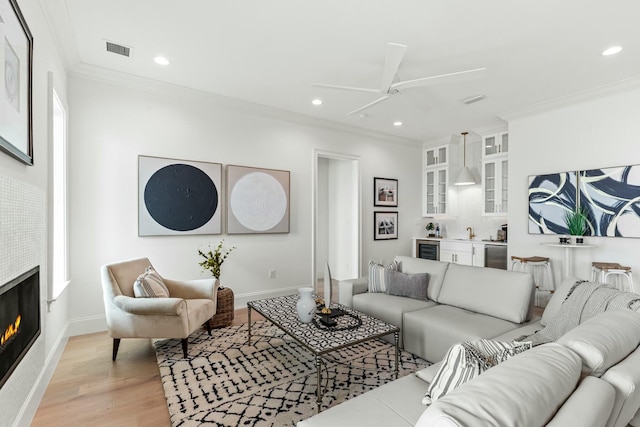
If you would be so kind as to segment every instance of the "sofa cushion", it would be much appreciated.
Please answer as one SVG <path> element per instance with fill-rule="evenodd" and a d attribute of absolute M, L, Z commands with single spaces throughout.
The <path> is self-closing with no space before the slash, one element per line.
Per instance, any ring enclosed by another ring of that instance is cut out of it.
<path fill-rule="evenodd" d="M 502 270 L 491 268 L 475 267 L 456 264 L 451 264 L 447 271 L 437 302 L 492 316 L 516 323 L 522 323 L 528 320 L 535 288 L 531 275 L 527 273 Z"/>
<path fill-rule="evenodd" d="M 403 313 L 434 306 L 437 304 L 432 301 L 428 301 L 390 295 L 383 293 L 365 293 L 352 296 L 353 308 L 357 310 L 377 318 L 400 328 L 401 328 L 400 339 L 400 346 L 403 347 L 403 338 L 405 334 L 403 320 Z M 393 343 L 391 334 L 386 340 Z"/>
<path fill-rule="evenodd" d="M 143 274 L 139 275 L 134 283 L 133 290 L 135 297 L 146 298 L 152 298 L 169 297 L 169 292 L 160 275 L 150 266 L 148 266 Z"/>
<path fill-rule="evenodd" d="M 368 292 L 386 292 L 387 287 L 386 280 L 386 274 L 385 272 L 387 269 L 397 271 L 398 269 L 398 263 L 395 261 L 386 267 L 371 260 L 370 259 L 368 267 L 369 275 L 368 288 Z"/>
<path fill-rule="evenodd" d="M 398 271 L 409 274 L 424 273 L 429 273 L 429 285 L 427 291 L 428 298 L 431 300 L 437 301 L 449 263 L 406 256 L 396 256 L 395 259 L 399 265 Z"/>
<path fill-rule="evenodd" d="M 622 360 L 635 350 L 640 343 L 640 313 L 630 310 L 614 310 L 604 312 L 589 319 L 571 330 L 558 339 L 557 343 L 564 345 L 580 355 L 583 365 L 583 373 L 587 375 L 600 376 L 608 369 Z"/>
<path fill-rule="evenodd" d="M 431 362 L 441 361 L 451 346 L 459 342 L 483 338 L 491 338 L 517 328 L 518 325 L 498 318 L 477 313 L 451 306 L 443 305 L 439 305 L 429 308 L 405 312 L 403 322 L 404 349 Z"/>
<path fill-rule="evenodd" d="M 513 343 L 479 339 L 480 340 L 467 341 L 453 345 L 446 354 L 438 371 L 430 383 L 426 394 L 422 401 L 423 405 L 430 404 L 461 385 L 471 380 L 487 370 L 513 356 L 531 348 L 531 343 Z"/>
<path fill-rule="evenodd" d="M 428 273 L 423 273 L 411 274 L 395 271 L 389 269 L 385 271 L 387 288 L 386 292 L 387 294 L 406 297 L 423 300 L 427 300 L 428 279 L 429 281 Z"/>
<path fill-rule="evenodd" d="M 463 426 L 497 426 L 520 425 L 542 426 L 547 423 L 574 390 L 580 377 L 581 363 L 579 356 L 567 348 L 555 343 L 549 343 L 526 351 L 488 370 L 478 377 L 464 384 L 436 401 L 425 410 L 416 424 L 416 427 L 424 427 L 438 425 Z"/>
<path fill-rule="evenodd" d="M 540 322 L 542 326 L 546 326 L 549 321 L 556 315 L 571 289 L 580 279 L 570 276 L 565 278 L 555 291 L 552 296 L 544 311 Z"/>

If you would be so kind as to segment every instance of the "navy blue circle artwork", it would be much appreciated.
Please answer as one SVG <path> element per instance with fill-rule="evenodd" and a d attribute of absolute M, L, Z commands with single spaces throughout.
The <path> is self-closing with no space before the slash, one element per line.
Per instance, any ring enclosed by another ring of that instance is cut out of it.
<path fill-rule="evenodd" d="M 144 195 L 144 203 L 151 217 L 159 224 L 169 229 L 177 231 L 189 231 L 194 230 L 206 224 L 213 216 L 217 209 L 219 201 L 218 190 L 209 176 L 200 169 L 190 165 L 182 164 L 171 164 L 160 169 L 151 176 L 145 186 Z"/>

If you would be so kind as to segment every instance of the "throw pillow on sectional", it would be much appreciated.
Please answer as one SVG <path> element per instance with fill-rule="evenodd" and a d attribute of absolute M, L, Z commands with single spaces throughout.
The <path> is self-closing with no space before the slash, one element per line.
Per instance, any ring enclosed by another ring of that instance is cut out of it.
<path fill-rule="evenodd" d="M 146 268 L 145 272 L 138 277 L 134 283 L 133 289 L 135 297 L 144 298 L 156 298 L 169 297 L 169 292 L 160 275 L 150 266 Z"/>
<path fill-rule="evenodd" d="M 406 297 L 423 300 L 427 300 L 427 290 L 429 278 L 428 273 L 408 274 L 388 269 L 385 271 L 386 285 L 387 287 L 386 292 L 387 294 Z"/>
<path fill-rule="evenodd" d="M 385 267 L 385 266 L 374 261 L 370 259 L 368 269 L 369 275 L 368 288 L 368 292 L 375 293 L 381 293 L 386 292 L 387 287 L 386 280 L 385 270 L 387 269 L 396 271 L 399 269 L 397 261 L 392 262 L 389 266 Z"/>
<path fill-rule="evenodd" d="M 515 355 L 532 348 L 532 344 L 528 342 L 503 342 L 484 339 L 466 341 L 452 346 L 445 356 L 441 365 L 430 384 L 422 403 L 428 405 L 463 384 L 478 376 L 483 372 Z"/>

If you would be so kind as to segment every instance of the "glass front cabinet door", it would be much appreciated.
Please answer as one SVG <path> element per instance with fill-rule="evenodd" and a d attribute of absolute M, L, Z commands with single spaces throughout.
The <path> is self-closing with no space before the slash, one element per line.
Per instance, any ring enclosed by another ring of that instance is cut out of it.
<path fill-rule="evenodd" d="M 508 160 L 506 156 L 500 159 L 490 160 L 483 161 L 483 192 L 484 198 L 483 203 L 484 215 L 506 215 L 508 211 Z"/>
<path fill-rule="evenodd" d="M 423 185 L 423 216 L 445 215 L 447 212 L 447 195 L 448 173 L 448 168 L 444 167 L 445 168 L 428 168 L 424 170 Z"/>
<path fill-rule="evenodd" d="M 508 132 L 501 132 L 493 134 L 487 135 L 483 137 L 483 158 L 499 155 L 503 154 L 508 153 L 509 145 L 509 139 Z"/>

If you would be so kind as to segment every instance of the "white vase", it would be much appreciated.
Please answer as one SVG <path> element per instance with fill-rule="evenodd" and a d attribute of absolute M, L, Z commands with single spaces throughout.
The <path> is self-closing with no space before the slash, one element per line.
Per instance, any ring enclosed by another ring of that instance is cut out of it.
<path fill-rule="evenodd" d="M 312 321 L 316 308 L 316 304 L 312 294 L 314 289 L 310 287 L 298 288 L 300 295 L 296 305 L 299 320 L 304 323 L 308 323 Z"/>

